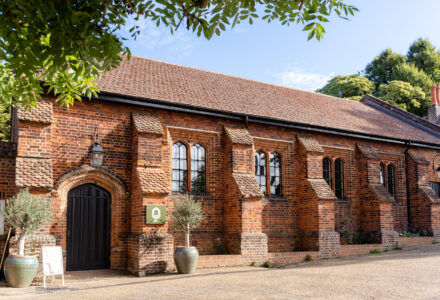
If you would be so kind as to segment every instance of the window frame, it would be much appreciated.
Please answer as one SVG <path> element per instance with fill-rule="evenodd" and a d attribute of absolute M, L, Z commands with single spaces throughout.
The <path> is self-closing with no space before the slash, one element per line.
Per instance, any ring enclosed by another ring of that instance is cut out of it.
<path fill-rule="evenodd" d="M 387 183 L 386 168 L 385 164 L 381 162 L 380 164 L 379 175 L 379 183 L 385 186 L 387 186 L 386 181 Z"/>
<path fill-rule="evenodd" d="M 334 192 L 337 198 L 340 199 L 344 199 L 345 194 L 344 191 L 345 186 L 344 183 L 344 162 L 341 158 L 337 158 L 334 162 Z M 336 168 L 338 163 L 340 164 L 340 168 L 339 172 L 340 178 L 337 178 L 337 172 Z M 337 184 L 341 186 L 337 187 Z"/>
<path fill-rule="evenodd" d="M 283 179 L 282 172 L 283 168 L 282 167 L 282 155 L 275 151 L 274 152 L 270 152 L 269 157 L 268 163 L 269 165 L 269 174 L 268 178 L 269 184 L 269 194 L 270 196 L 281 197 L 283 196 L 282 189 L 282 177 Z M 277 156 L 278 158 L 278 175 L 276 175 L 276 165 L 272 166 L 272 157 L 274 157 Z M 272 193 L 272 186 L 273 188 L 272 182 L 272 178 L 274 177 L 276 182 L 276 178 L 278 178 L 278 182 L 279 182 L 278 186 L 274 185 L 275 191 L 276 192 Z M 274 175 L 272 175 L 272 167 L 274 170 Z"/>
<path fill-rule="evenodd" d="M 186 193 L 190 191 L 189 186 L 188 175 L 190 171 L 190 167 L 188 162 L 189 154 L 189 145 L 186 143 L 179 140 L 173 143 L 172 150 L 172 192 L 175 193 Z M 180 144 L 179 149 L 179 157 L 177 158 L 179 162 L 179 168 L 177 169 L 174 168 L 174 160 L 176 159 L 174 156 L 174 146 Z M 181 182 L 184 184 L 183 189 L 175 190 L 174 189 L 174 182 Z M 181 146 L 185 147 L 185 153 L 186 157 L 181 159 L 180 154 L 182 153 L 180 150 Z M 179 172 L 179 180 L 174 180 L 174 174 L 175 170 Z M 186 170 L 180 168 L 181 166 L 180 162 L 185 160 L 186 166 Z M 183 179 L 180 178 L 180 172 L 183 171 Z"/>
<path fill-rule="evenodd" d="M 390 194 L 396 199 L 396 170 L 395 166 L 391 163 L 387 165 L 387 189 Z M 393 170 L 392 171 L 392 172 L 389 171 Z"/>
<path fill-rule="evenodd" d="M 206 154 L 207 152 L 205 146 L 200 143 L 196 143 L 192 145 L 191 146 L 190 150 L 191 149 L 189 158 L 190 160 L 191 161 L 187 164 L 190 166 L 190 172 L 189 170 L 190 176 L 189 180 L 190 182 L 189 189 L 190 193 L 197 194 L 202 194 L 206 193 L 206 164 L 207 166 Z M 198 186 L 201 187 L 201 190 L 195 192 L 193 187 L 197 185 L 193 182 L 193 173 L 203 174 L 203 181 L 201 185 Z M 202 161 L 204 168 L 204 170 L 203 171 L 195 170 L 193 168 L 193 163 L 196 162 L 197 164 L 197 168 Z M 198 158 L 200 149 L 203 149 L 204 155 L 203 160 L 199 160 Z M 194 148 L 196 148 L 197 154 L 197 158 L 193 159 Z"/>
<path fill-rule="evenodd" d="M 333 190 L 333 171 L 332 173 L 333 165 L 332 161 L 329 157 L 325 156 L 322 160 L 322 175 L 324 180 L 325 180 L 332 190 Z M 327 160 L 328 162 L 328 170 L 326 172 L 325 168 L 324 169 L 325 163 Z M 328 174 L 328 181 L 326 178 L 325 173 L 327 172 Z"/>
<path fill-rule="evenodd" d="M 267 157 L 268 157 L 266 152 L 262 150 L 259 150 L 255 152 L 254 157 L 254 162 L 255 178 L 261 189 L 264 195 L 268 195 L 267 182 L 267 165 L 268 161 Z M 258 174 L 257 175 L 257 170 L 260 170 L 259 174 L 260 172 L 261 174 L 261 167 L 264 167 L 264 175 Z M 261 163 L 261 156 L 264 155 L 264 164 Z M 257 155 L 258 157 L 258 162 L 259 162 L 257 167 Z M 262 183 L 264 183 L 264 190 L 262 187 Z M 261 178 L 264 177 L 264 179 Z"/>

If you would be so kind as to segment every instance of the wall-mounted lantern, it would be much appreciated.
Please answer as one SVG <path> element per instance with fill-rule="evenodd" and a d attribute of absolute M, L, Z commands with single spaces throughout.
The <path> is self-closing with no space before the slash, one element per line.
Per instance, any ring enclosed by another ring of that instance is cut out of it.
<path fill-rule="evenodd" d="M 98 168 L 102 166 L 103 159 L 104 155 L 104 151 L 102 147 L 99 145 L 98 138 L 98 128 L 95 128 L 93 143 L 93 146 L 91 152 L 91 166 L 94 167 Z"/>
<path fill-rule="evenodd" d="M 438 154 L 434 156 L 433 161 L 433 169 L 435 174 L 439 179 L 440 177 L 440 166 L 437 166 L 437 169 L 435 166 L 435 158 L 440 156 L 440 154 Z"/>

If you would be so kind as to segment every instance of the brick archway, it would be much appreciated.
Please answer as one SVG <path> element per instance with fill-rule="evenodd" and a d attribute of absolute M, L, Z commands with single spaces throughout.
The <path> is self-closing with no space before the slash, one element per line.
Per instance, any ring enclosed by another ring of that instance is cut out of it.
<path fill-rule="evenodd" d="M 57 209 L 54 213 L 54 217 L 52 222 L 57 224 L 56 228 L 60 244 L 65 250 L 67 236 L 66 232 L 67 212 L 67 197 L 70 190 L 84 184 L 91 183 L 103 188 L 108 191 L 111 195 L 112 200 L 111 205 L 111 226 L 110 247 L 111 251 L 110 256 L 110 267 L 113 269 L 119 269 L 126 268 L 127 252 L 126 240 L 123 233 L 127 231 L 125 228 L 124 216 L 128 216 L 129 206 L 129 191 L 127 186 L 123 180 L 115 174 L 107 169 L 88 166 L 81 166 L 60 176 L 55 182 L 53 191 L 58 201 Z"/>

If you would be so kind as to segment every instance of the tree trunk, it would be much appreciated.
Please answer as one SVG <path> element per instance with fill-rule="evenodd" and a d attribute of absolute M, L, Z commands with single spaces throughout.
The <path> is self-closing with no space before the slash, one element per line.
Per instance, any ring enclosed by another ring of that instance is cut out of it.
<path fill-rule="evenodd" d="M 18 252 L 19 250 L 18 254 L 21 256 L 24 256 L 24 252 L 25 246 L 26 235 L 22 233 L 21 233 L 18 239 Z"/>
<path fill-rule="evenodd" d="M 188 249 L 190 246 L 190 227 L 188 222 L 187 226 L 187 230 L 185 238 L 185 245 Z"/>

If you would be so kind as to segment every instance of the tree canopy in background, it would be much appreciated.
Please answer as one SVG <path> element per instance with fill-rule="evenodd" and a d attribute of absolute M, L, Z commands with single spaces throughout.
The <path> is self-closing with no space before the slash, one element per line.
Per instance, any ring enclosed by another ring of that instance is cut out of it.
<path fill-rule="evenodd" d="M 140 28 L 136 25 L 129 29 L 130 36 L 121 36 L 121 31 L 130 17 L 136 20 L 145 19 L 150 26 L 164 26 L 170 29 L 171 34 L 176 30 L 186 29 L 207 39 L 243 22 L 253 24 L 254 20 L 261 19 L 268 22 L 277 21 L 284 25 L 292 25 L 299 26 L 308 33 L 308 39 L 322 39 L 325 32 L 324 25 L 334 15 L 347 19 L 357 11 L 356 7 L 345 4 L 346 0 L 289 0 L 281 1 L 259 0 L 118 0 L 5 0 L 0 2 L 0 72 L 0 102 L 3 107 L 20 106 L 30 109 L 35 105 L 35 99 L 43 93 L 42 80 L 47 90 L 55 93 L 61 106 L 69 107 L 83 96 L 90 97 L 98 92 L 94 81 L 101 73 L 118 66 L 121 61 L 121 53 L 129 56 L 130 50 L 122 44 L 125 38 L 135 39 L 140 33 Z"/>
<path fill-rule="evenodd" d="M 333 78 L 322 88 L 316 92 L 353 100 L 360 101 L 363 95 L 373 93 L 375 90 L 374 84 L 367 78 L 356 74 L 344 76 L 340 75 Z"/>
<path fill-rule="evenodd" d="M 438 84 L 440 80 L 440 52 L 429 40 L 420 38 L 410 45 L 408 52 L 406 56 L 396 53 L 389 49 L 384 50 L 369 63 L 361 73 L 363 76 L 358 75 L 338 76 L 334 77 L 322 88 L 317 90 L 317 92 L 334 96 L 355 100 L 359 100 L 366 94 L 371 93 L 390 103 L 419 116 L 426 116 L 430 103 L 430 86 L 433 84 Z M 363 89 L 370 84 L 374 87 L 372 90 Z M 356 78 L 356 80 L 348 80 L 348 78 Z"/>

